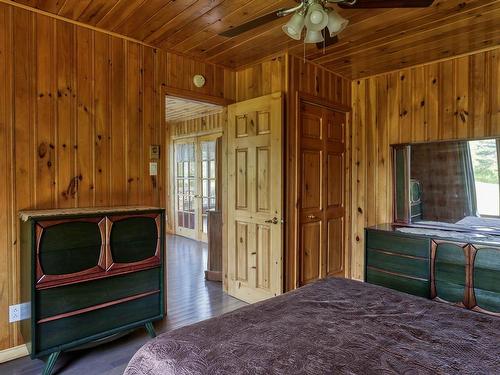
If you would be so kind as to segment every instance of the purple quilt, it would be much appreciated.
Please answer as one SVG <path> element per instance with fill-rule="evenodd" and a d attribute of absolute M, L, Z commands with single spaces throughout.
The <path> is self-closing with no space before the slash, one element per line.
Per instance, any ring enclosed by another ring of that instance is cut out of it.
<path fill-rule="evenodd" d="M 500 318 L 485 315 L 357 281 L 330 278 L 258 304 L 248 306 L 222 316 L 160 335 L 142 347 L 133 357 L 125 371 L 126 375 L 207 374 L 413 374 L 500 374 Z"/>

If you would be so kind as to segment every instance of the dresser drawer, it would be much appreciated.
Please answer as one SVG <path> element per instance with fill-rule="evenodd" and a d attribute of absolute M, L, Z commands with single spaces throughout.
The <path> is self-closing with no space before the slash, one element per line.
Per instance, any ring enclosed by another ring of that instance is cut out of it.
<path fill-rule="evenodd" d="M 418 238 L 395 234 L 393 233 L 385 233 L 381 231 L 367 230 L 366 235 L 366 247 L 371 249 L 382 250 L 389 252 L 406 255 L 425 258 L 429 258 L 430 250 L 430 240 L 425 238 Z"/>
<path fill-rule="evenodd" d="M 102 304 L 147 292 L 156 291 L 161 288 L 161 270 L 159 267 L 153 269 L 86 282 L 36 291 L 36 298 L 37 305 L 36 314 L 37 321 L 38 320 Z"/>
<path fill-rule="evenodd" d="M 375 269 L 368 267 L 366 274 L 366 281 L 369 283 L 378 285 L 397 290 L 403 292 L 427 298 L 430 296 L 430 281 L 398 275 Z"/>
<path fill-rule="evenodd" d="M 430 274 L 430 264 L 428 259 L 412 257 L 410 256 L 396 254 L 368 248 L 367 251 L 367 266 L 407 276 L 429 280 Z"/>
<path fill-rule="evenodd" d="M 143 324 L 144 321 L 149 321 L 157 319 L 161 319 L 161 308 L 160 293 L 104 308 L 39 324 L 36 328 L 36 351 L 39 356 L 55 351 L 63 350 L 70 347 L 108 336 L 118 330 Z"/>

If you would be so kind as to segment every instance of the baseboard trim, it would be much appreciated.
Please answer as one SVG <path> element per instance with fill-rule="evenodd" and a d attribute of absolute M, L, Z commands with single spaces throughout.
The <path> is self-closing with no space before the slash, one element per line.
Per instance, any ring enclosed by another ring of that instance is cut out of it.
<path fill-rule="evenodd" d="M 2 363 L 17 359 L 29 355 L 28 350 L 26 345 L 21 345 L 15 347 L 3 350 L 0 351 L 0 363 Z"/>

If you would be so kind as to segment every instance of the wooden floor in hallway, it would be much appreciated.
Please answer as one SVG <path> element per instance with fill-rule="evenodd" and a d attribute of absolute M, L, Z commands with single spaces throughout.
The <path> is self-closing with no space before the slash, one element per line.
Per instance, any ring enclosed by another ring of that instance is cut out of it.
<path fill-rule="evenodd" d="M 167 317 L 161 322 L 154 324 L 158 334 L 226 313 L 246 304 L 223 293 L 221 283 L 206 281 L 203 276 L 207 261 L 207 245 L 203 243 L 178 236 L 167 236 Z M 57 363 L 54 374 L 63 375 L 115 375 L 122 374 L 129 360 L 141 346 L 150 339 L 143 328 L 110 343 L 86 350 L 63 353 Z M 32 360 L 26 357 L 0 365 L 0 375 L 33 375 L 41 373 L 44 363 L 40 360 Z"/>

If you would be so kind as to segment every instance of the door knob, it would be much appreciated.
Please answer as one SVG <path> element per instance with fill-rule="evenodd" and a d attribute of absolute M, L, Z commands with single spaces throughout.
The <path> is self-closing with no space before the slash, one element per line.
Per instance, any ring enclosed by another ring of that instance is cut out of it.
<path fill-rule="evenodd" d="M 278 224 L 279 221 L 277 217 L 272 218 L 274 219 L 266 220 L 265 223 L 274 224 Z"/>

